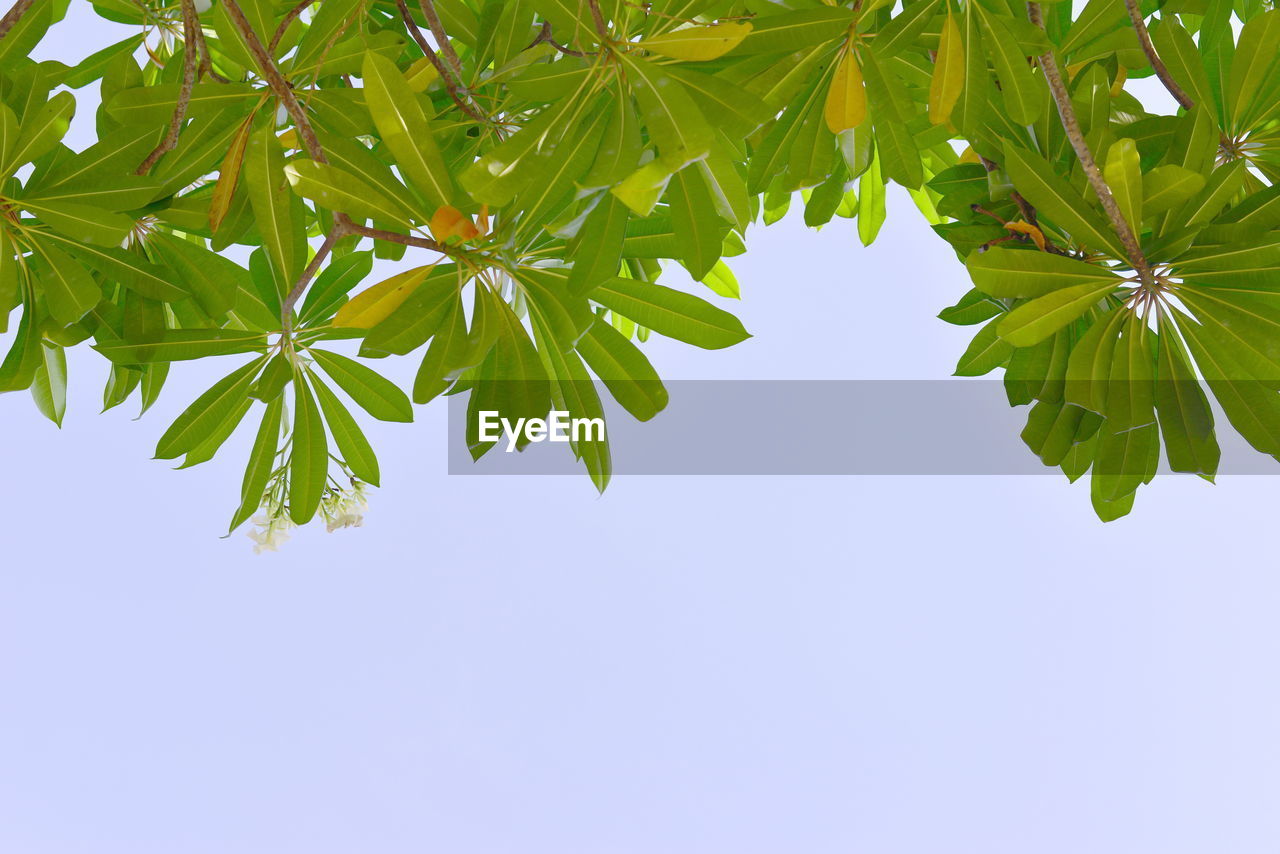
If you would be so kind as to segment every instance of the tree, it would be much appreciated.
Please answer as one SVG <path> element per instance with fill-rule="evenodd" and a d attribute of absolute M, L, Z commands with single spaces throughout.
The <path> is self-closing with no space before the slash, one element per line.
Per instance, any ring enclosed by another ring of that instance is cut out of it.
<path fill-rule="evenodd" d="M 423 353 L 411 398 L 422 405 L 445 393 L 470 393 L 469 408 L 537 418 L 552 408 L 602 418 L 594 377 L 636 419 L 650 419 L 666 404 L 660 379 L 639 345 L 652 332 L 706 348 L 728 347 L 748 337 L 736 318 L 701 297 L 659 284 L 663 260 L 676 262 L 717 295 L 737 296 L 725 257 L 741 252 L 748 224 L 779 219 L 799 192 L 809 226 L 852 218 L 865 245 L 885 219 L 885 182 L 900 183 L 968 270 L 975 287 L 939 317 L 980 328 L 955 372 L 969 377 L 1002 368 L 1011 405 L 1031 405 L 1023 438 L 1040 459 L 1075 479 L 1092 470 L 1092 504 L 1105 521 L 1125 514 L 1164 453 L 1171 469 L 1213 479 L 1219 455 L 1206 385 L 1235 429 L 1263 454 L 1280 455 L 1280 16 L 1265 0 L 1090 0 L 1077 17 L 1068 2 L 897 0 L 411 0 L 93 0 L 95 13 L 140 31 L 70 66 L 28 58 L 68 0 L 18 0 L 0 23 L 0 332 L 20 306 L 13 343 L 0 366 L 0 390 L 30 389 L 40 410 L 59 423 L 65 410 L 66 348 L 87 342 L 112 364 L 104 402 L 114 407 L 137 393 L 144 411 L 157 399 L 172 361 L 252 354 L 184 411 L 159 440 L 157 458 L 207 462 L 252 411 L 257 431 L 232 529 L 263 511 L 263 541 L 322 512 L 332 525 L 354 522 L 361 484 L 379 482 L 378 461 L 344 397 L 378 420 L 411 421 L 410 397 L 363 362 L 332 352 L 327 342 L 354 338 L 367 359 Z M 78 153 L 62 144 L 79 87 L 101 82 L 96 144 Z M 1156 75 L 1177 104 L 1171 114 L 1154 113 L 1124 88 L 1128 80 Z M 600 490 L 610 479 L 608 444 L 581 439 L 572 448 Z M 405 259 L 405 271 L 366 288 L 374 258 Z M 219 253 L 236 244 L 252 248 L 247 269 Z M 492 446 L 469 435 L 475 457 Z"/>

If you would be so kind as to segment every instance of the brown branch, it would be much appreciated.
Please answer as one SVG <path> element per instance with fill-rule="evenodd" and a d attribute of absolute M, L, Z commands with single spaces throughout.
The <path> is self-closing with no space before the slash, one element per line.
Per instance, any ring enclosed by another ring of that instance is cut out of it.
<path fill-rule="evenodd" d="M 287 12 L 272 37 L 268 45 L 268 51 L 273 54 L 291 24 L 309 7 L 313 4 L 316 0 L 302 0 Z"/>
<path fill-rule="evenodd" d="M 17 0 L 14 4 L 4 16 L 0 20 L 0 39 L 2 39 L 22 17 L 35 0 Z"/>
<path fill-rule="evenodd" d="M 207 45 L 202 26 L 199 22 L 198 13 L 196 17 L 195 38 L 199 54 L 199 68 L 200 76 L 209 76 L 219 82 L 226 83 L 232 82 L 213 68 L 210 52 Z"/>
<path fill-rule="evenodd" d="M 469 116 L 479 122 L 488 123 L 487 118 L 466 100 L 462 97 L 459 81 L 441 59 L 424 36 L 413 19 L 405 0 L 396 0 L 399 11 L 409 33 L 442 79 L 448 93 L 455 104 Z"/>
<path fill-rule="evenodd" d="M 418 248 L 422 248 L 452 257 L 461 257 L 466 254 L 433 239 L 374 228 L 355 223 L 347 219 L 347 225 L 348 233 L 371 238 Z"/>
<path fill-rule="evenodd" d="M 1190 98 L 1174 79 L 1157 53 L 1151 39 L 1138 4 L 1137 0 L 1123 0 L 1143 50 L 1157 76 L 1169 92 L 1185 110 L 1194 108 L 1194 100 Z"/>
<path fill-rule="evenodd" d="M 608 26 L 601 9 L 598 0 L 588 0 L 588 5 L 590 9 L 597 34 L 600 36 L 602 45 L 610 42 Z"/>
<path fill-rule="evenodd" d="M 552 36 L 552 30 L 550 22 L 544 22 L 540 31 L 533 41 L 525 50 L 531 49 L 542 43 L 547 43 L 560 53 L 571 56 L 582 58 L 597 54 L 575 50 L 559 43 Z"/>
<path fill-rule="evenodd" d="M 311 158 L 319 163 L 329 163 L 311 124 L 288 83 L 245 17 L 236 0 L 224 0 L 225 7 L 233 25 L 242 36 L 272 91 L 286 107 Z M 334 224 L 314 257 L 304 270 L 282 304 L 282 331 L 287 339 L 292 335 L 292 314 L 294 306 L 337 241 L 352 234 L 425 248 L 447 255 L 458 256 L 458 252 L 433 240 L 371 228 L 356 223 L 345 213 L 335 212 Z M 188 4 L 194 0 L 182 0 Z"/>
<path fill-rule="evenodd" d="M 1150 268 L 1133 229 L 1125 219 L 1085 140 L 1068 91 L 1051 48 L 1038 58 L 1059 113 L 1062 125 L 1089 183 L 1100 202 L 1124 248 L 1131 264 L 1145 286 L 1152 287 L 1154 282 Z M 1044 26 L 1039 3 L 1029 2 L 1028 11 L 1031 22 L 1043 30 Z"/>
<path fill-rule="evenodd" d="M 271 56 L 250 25 L 236 0 L 225 0 L 224 6 L 231 21 L 244 40 L 250 52 L 259 66 L 260 71 L 272 91 L 281 102 L 293 120 L 302 141 L 312 159 L 322 163 L 328 162 L 313 127 L 296 97 L 289 82 L 282 75 Z"/>
<path fill-rule="evenodd" d="M 419 5 L 430 29 L 440 49 L 458 77 L 462 78 L 463 70 L 460 60 L 448 37 L 437 11 L 433 0 L 419 0 Z"/>
<path fill-rule="evenodd" d="M 349 228 L 350 220 L 340 214 L 335 220 L 334 225 L 283 302 L 281 307 L 282 335 L 285 340 L 291 339 L 293 330 L 293 311 L 294 307 L 338 241 L 350 233 Z"/>
<path fill-rule="evenodd" d="M 187 113 L 196 76 L 199 49 L 197 45 L 196 32 L 199 27 L 199 22 L 193 0 L 181 0 L 181 9 L 183 18 L 184 40 L 183 75 L 178 98 L 172 115 L 167 133 L 160 143 L 153 149 L 136 169 L 136 175 L 146 175 L 162 157 L 176 146 L 181 129 Z"/>

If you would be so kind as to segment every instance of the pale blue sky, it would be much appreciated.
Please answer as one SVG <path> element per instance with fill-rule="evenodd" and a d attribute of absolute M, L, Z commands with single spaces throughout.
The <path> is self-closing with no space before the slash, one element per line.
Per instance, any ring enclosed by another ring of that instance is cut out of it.
<path fill-rule="evenodd" d="M 1219 854 L 1271 854 L 1280 835 L 1280 708 L 1274 532 L 1278 483 L 1274 478 L 1162 479 L 1141 494 L 1134 516 L 1105 527 L 1092 516 L 1085 487 L 1054 478 L 621 478 L 599 499 L 584 479 L 447 477 L 442 407 L 425 407 L 414 425 L 367 425 L 387 472 L 362 530 L 301 533 L 280 554 L 255 557 L 244 534 L 218 540 L 235 498 L 250 436 L 237 435 L 214 463 L 178 473 L 148 458 L 167 422 L 212 380 L 218 366 L 180 365 L 157 409 L 138 424 L 124 408 L 98 416 L 103 364 L 86 353 L 72 359 L 72 407 L 61 435 L 19 394 L 0 397 L 5 444 L 4 567 L 0 575 L 0 851 L 18 854 L 654 854 L 939 854 Z M 665 376 L 687 378 L 945 378 L 970 333 L 932 318 L 968 287 L 963 270 L 900 195 L 879 243 L 863 251 L 847 223 L 813 234 L 790 222 L 751 234 L 752 252 L 735 263 L 746 299 L 736 308 L 755 337 L 733 350 L 710 353 L 656 341 L 650 352 Z M 68 22 L 56 30 L 67 57 L 85 55 L 112 37 L 98 21 L 90 31 Z M 415 366 L 388 362 L 407 381 Z"/>

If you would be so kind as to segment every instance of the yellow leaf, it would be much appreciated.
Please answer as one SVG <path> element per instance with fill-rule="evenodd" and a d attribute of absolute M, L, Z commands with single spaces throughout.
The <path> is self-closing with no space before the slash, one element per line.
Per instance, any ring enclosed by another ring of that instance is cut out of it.
<path fill-rule="evenodd" d="M 652 52 L 678 60 L 693 61 L 706 61 L 718 58 L 735 48 L 752 31 L 752 24 L 745 22 L 729 22 L 713 25 L 688 27 L 640 41 L 638 45 Z"/>
<path fill-rule="evenodd" d="M 947 123 L 964 86 L 964 48 L 959 28 L 952 14 L 948 11 L 941 33 L 928 100 L 928 115 L 932 124 L 939 125 Z"/>
<path fill-rule="evenodd" d="M 866 118 L 866 95 L 860 68 L 856 57 L 851 50 L 845 50 L 836 69 L 829 88 L 825 104 L 824 115 L 828 127 L 834 134 L 859 126 Z"/>
<path fill-rule="evenodd" d="M 410 65 L 405 74 L 406 81 L 412 91 L 420 93 L 426 90 L 439 76 L 437 69 L 426 57 L 422 57 Z"/>
<path fill-rule="evenodd" d="M 291 126 L 277 137 L 282 147 L 287 150 L 295 150 L 300 149 L 296 129 Z"/>
<path fill-rule="evenodd" d="M 1024 221 L 1019 220 L 1005 223 L 1004 227 L 1008 230 L 1017 233 L 1028 235 L 1041 251 L 1046 251 L 1046 241 L 1042 231 L 1038 227 Z"/>
<path fill-rule="evenodd" d="M 431 264 L 403 272 L 371 287 L 354 297 L 338 311 L 332 323 L 336 327 L 371 328 L 384 320 L 402 304 L 427 277 L 435 265 Z"/>
<path fill-rule="evenodd" d="M 1122 65 L 1118 66 L 1116 79 L 1111 88 L 1110 93 L 1112 97 L 1119 97 L 1122 91 L 1127 78 L 1127 69 Z"/>
<path fill-rule="evenodd" d="M 977 164 L 981 163 L 981 157 L 970 147 L 966 147 L 959 158 L 958 163 L 970 163 Z"/>
<path fill-rule="evenodd" d="M 229 210 L 237 187 L 243 160 L 254 116 L 250 115 L 243 123 L 237 132 L 220 166 L 219 177 L 212 194 L 209 212 L 209 222 L 211 230 L 216 233 Z"/>
<path fill-rule="evenodd" d="M 459 238 L 460 242 L 465 242 L 474 238 L 480 233 L 471 219 L 452 206 L 441 206 L 436 210 L 431 219 L 429 226 L 431 232 L 436 241 L 447 242 L 452 238 Z"/>

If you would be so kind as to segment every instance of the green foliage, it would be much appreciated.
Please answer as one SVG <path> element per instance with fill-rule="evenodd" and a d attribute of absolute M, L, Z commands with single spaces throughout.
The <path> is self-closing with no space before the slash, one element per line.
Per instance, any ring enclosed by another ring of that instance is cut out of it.
<path fill-rule="evenodd" d="M 739 321 L 706 297 L 737 297 L 737 283 L 723 259 L 740 251 L 747 226 L 781 218 L 799 190 L 809 226 L 853 218 L 861 243 L 873 242 L 885 218 L 885 182 L 902 184 L 969 271 L 975 288 L 939 315 L 950 324 L 981 325 L 955 373 L 974 377 L 1003 367 L 1011 405 L 1031 405 L 1023 438 L 1039 459 L 1075 480 L 1092 468 L 1092 503 L 1105 521 L 1125 514 L 1164 453 L 1170 468 L 1213 478 L 1219 459 L 1207 389 L 1233 426 L 1262 454 L 1280 453 L 1280 15 L 1269 3 L 1091 1 L 1074 17 L 1069 3 L 1025 7 L 995 0 L 590 1 L 217 0 L 202 13 L 192 0 L 101 0 L 92 9 L 139 32 L 70 65 L 28 56 L 66 9 L 65 0 L 20 0 L 0 28 L 0 331 L 16 326 L 0 368 L 0 390 L 30 389 L 41 412 L 60 424 L 65 410 L 66 348 L 87 342 L 112 365 L 105 406 L 139 395 L 144 410 L 157 399 L 172 361 L 253 354 L 192 403 L 160 439 L 156 457 L 206 462 L 249 415 L 258 428 L 232 529 L 263 509 L 261 544 L 273 548 L 280 528 L 323 512 L 330 525 L 352 524 L 362 482 L 377 483 L 379 463 L 346 399 L 374 419 L 411 421 L 411 399 L 373 368 L 325 348 L 326 341 L 353 339 L 368 359 L 423 353 L 411 397 L 421 405 L 443 394 L 470 393 L 470 406 L 539 417 L 552 405 L 594 418 L 602 412 L 593 377 L 636 419 L 651 419 L 667 404 L 666 390 L 640 345 L 651 332 L 704 348 L 727 348 L 749 337 Z M 80 88 L 99 81 L 98 142 L 79 153 L 62 144 Z M 1179 104 L 1174 114 L 1152 113 L 1125 85 L 1156 71 Z M 608 445 L 586 440 L 572 446 L 599 489 L 610 480 Z M 681 265 L 711 293 L 699 295 L 658 283 L 664 263 Z M 374 259 L 403 259 L 404 272 L 367 286 Z M 250 250 L 247 268 L 219 253 L 236 245 Z"/>

